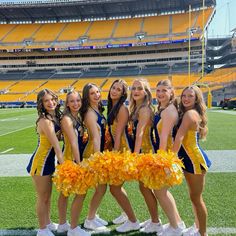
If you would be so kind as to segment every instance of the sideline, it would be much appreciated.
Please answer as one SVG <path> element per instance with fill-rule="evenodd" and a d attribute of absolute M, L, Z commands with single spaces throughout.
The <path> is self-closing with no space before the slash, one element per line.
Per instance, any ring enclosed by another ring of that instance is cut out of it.
<path fill-rule="evenodd" d="M 25 176 L 29 176 L 26 170 L 26 167 L 32 154 L 33 153 L 29 154 L 0 154 L 0 177 L 4 177 Z M 212 162 L 212 165 L 209 170 L 210 173 L 214 172 L 215 173 L 220 172 L 229 173 L 236 172 L 236 150 L 208 150 L 206 152 Z"/>

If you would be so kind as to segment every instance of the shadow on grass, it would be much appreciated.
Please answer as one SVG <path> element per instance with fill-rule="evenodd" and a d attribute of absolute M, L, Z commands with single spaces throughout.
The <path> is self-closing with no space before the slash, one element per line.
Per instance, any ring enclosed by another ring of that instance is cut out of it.
<path fill-rule="evenodd" d="M 109 221 L 108 228 L 111 230 L 108 232 L 100 232 L 102 233 L 91 232 L 92 235 L 103 236 L 101 235 L 106 236 L 111 235 L 109 236 L 117 235 L 115 236 L 134 235 L 144 236 L 148 235 L 145 233 L 142 233 L 138 230 L 124 233 L 120 233 L 115 230 L 115 227 L 117 227 L 117 225 L 115 225 L 110 222 Z M 9 235 L 6 234 L 7 232 L 3 235 L 6 236 L 18 235 L 27 236 L 36 236 L 38 230 L 32 227 L 19 227 L 17 228 L 9 228 L 5 230 L 8 231 L 15 231 L 14 235 L 13 232 L 9 232 Z M 67 236 L 67 234 L 65 233 L 61 233 L 53 232 L 55 236 Z M 154 232 L 153 234 L 147 234 L 149 235 L 156 235 Z M 18 232 L 21 231 L 23 232 Z"/>

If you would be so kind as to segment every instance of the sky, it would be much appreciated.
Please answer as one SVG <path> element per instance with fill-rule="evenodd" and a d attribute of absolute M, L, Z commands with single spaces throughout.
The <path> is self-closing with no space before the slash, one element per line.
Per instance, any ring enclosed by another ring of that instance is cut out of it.
<path fill-rule="evenodd" d="M 216 0 L 216 11 L 215 15 L 208 28 L 208 37 L 216 37 L 228 35 L 232 35 L 232 31 L 231 33 L 230 31 L 236 28 L 236 15 L 235 17 L 236 11 L 236 0 Z"/>
<path fill-rule="evenodd" d="M 235 17 L 236 11 L 236 0 L 216 0 L 216 11 L 215 15 L 208 28 L 208 37 L 217 37 L 229 35 L 232 35 L 232 31 L 231 33 L 230 31 L 236 28 L 236 15 Z M 1 0 L 0 0 L 0 4 L 2 2 L 6 2 L 6 0 Z M 9 2 L 14 2 L 14 0 L 7 0 Z M 25 0 L 17 0 L 18 2 L 21 1 L 27 1 Z"/>

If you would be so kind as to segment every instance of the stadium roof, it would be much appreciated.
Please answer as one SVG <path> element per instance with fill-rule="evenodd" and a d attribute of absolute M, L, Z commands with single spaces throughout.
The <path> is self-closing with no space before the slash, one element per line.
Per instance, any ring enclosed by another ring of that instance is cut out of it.
<path fill-rule="evenodd" d="M 169 14 L 188 11 L 190 4 L 193 9 L 200 9 L 202 6 L 202 0 L 128 0 L 56 0 L 37 0 L 33 1 L 22 0 L 8 1 L 2 0 L 0 6 L 0 23 L 16 23 L 59 22 L 65 20 L 73 20 L 77 21 L 107 19 L 114 19 L 114 17 L 139 17 L 151 15 Z M 205 0 L 205 6 L 215 6 L 217 0 Z"/>

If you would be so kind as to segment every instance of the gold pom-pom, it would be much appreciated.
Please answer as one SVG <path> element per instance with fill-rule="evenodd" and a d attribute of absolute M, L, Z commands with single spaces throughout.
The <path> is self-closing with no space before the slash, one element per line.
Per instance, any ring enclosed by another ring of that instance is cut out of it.
<path fill-rule="evenodd" d="M 174 152 L 159 150 L 156 154 L 149 153 L 145 154 L 139 154 L 137 160 L 137 167 L 139 171 L 139 180 L 144 183 L 144 186 L 153 189 L 160 189 L 164 187 L 169 187 L 175 185 L 181 184 L 183 179 L 183 173 L 181 167 L 183 167 L 183 163 L 177 156 Z"/>
<path fill-rule="evenodd" d="M 138 173 L 136 166 L 135 154 L 133 154 L 127 151 L 120 153 L 122 152 L 114 151 L 105 151 L 102 153 L 96 153 L 89 158 L 88 163 L 89 167 L 97 174 L 98 183 L 101 184 L 119 185 L 123 183 L 124 181 L 128 180 L 137 179 Z"/>
<path fill-rule="evenodd" d="M 63 193 L 64 196 L 68 196 L 71 194 L 85 194 L 90 187 L 95 187 L 97 183 L 96 175 L 92 170 L 81 164 L 77 164 L 72 161 L 67 160 L 62 164 L 57 166 L 55 174 L 53 178 L 53 181 L 56 186 L 57 190 Z"/>

